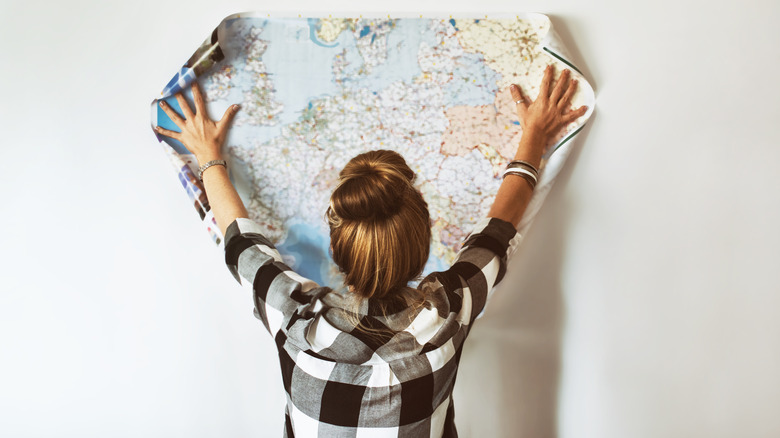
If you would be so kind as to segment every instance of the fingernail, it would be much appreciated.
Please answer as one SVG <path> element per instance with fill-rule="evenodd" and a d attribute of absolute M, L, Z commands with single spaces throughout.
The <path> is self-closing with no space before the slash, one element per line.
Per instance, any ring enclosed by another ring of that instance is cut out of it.
<path fill-rule="evenodd" d="M 166 102 L 165 104 L 165 101 L 161 101 L 163 100 L 159 101 L 160 106 L 165 106 Z"/>

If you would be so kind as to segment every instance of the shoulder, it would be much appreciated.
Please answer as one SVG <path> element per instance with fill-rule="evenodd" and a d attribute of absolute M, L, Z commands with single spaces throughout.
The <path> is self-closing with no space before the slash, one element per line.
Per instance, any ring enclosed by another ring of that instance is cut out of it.
<path fill-rule="evenodd" d="M 459 322 L 469 324 L 484 308 L 489 291 L 502 279 L 505 271 L 507 258 L 519 244 L 520 237 L 514 225 L 501 219 L 486 217 L 475 224 L 473 230 L 464 240 L 462 246 L 450 268 L 444 271 L 431 273 L 417 287 L 423 291 L 431 302 L 445 313 L 455 313 Z"/>

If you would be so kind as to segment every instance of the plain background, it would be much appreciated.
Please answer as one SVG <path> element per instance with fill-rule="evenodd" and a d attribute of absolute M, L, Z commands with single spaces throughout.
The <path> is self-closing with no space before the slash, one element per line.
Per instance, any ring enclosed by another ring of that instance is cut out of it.
<path fill-rule="evenodd" d="M 279 436 L 282 430 L 283 395 L 275 350 L 269 336 L 252 315 L 252 300 L 233 280 L 197 218 L 149 127 L 149 104 L 184 61 L 227 14 L 253 10 L 279 16 L 357 12 L 474 16 L 502 12 L 546 12 L 598 94 L 595 114 L 510 268 L 511 272 L 467 342 L 456 390 L 457 422 L 463 437 L 780 437 L 780 230 L 780 150 L 775 133 L 779 117 L 780 5 L 777 1 L 525 1 L 449 1 L 446 5 L 404 0 L 383 3 L 294 1 L 280 2 L 221 1 L 42 2 L 0 1 L 0 188 L 2 197 L 0 285 L 0 437 L 226 437 Z"/>

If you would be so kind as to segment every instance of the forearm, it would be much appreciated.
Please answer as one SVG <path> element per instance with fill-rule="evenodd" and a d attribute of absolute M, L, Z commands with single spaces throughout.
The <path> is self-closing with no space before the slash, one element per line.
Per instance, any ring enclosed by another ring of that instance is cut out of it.
<path fill-rule="evenodd" d="M 243 203 L 229 178 L 227 170 L 224 166 L 218 165 L 210 167 L 203 172 L 203 180 L 204 186 L 210 205 L 218 226 L 224 236 L 227 228 L 236 218 L 248 218 L 248 213 Z M 202 164 L 210 160 L 198 161 Z M 218 157 L 213 159 L 222 159 Z"/>
<path fill-rule="evenodd" d="M 524 178 L 516 175 L 508 175 L 502 182 L 488 216 L 504 220 L 516 226 L 518 225 L 527 207 L 533 193 L 531 186 Z M 532 130 L 528 130 L 523 133 L 517 150 L 514 159 L 528 162 L 538 169 L 541 162 L 542 153 L 546 140 L 545 136 Z"/>

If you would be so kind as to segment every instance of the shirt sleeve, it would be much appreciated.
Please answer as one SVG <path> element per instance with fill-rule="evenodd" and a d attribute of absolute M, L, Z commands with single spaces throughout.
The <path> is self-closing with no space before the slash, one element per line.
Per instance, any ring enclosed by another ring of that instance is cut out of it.
<path fill-rule="evenodd" d="M 435 277 L 443 286 L 449 302 L 450 312 L 458 313 L 461 323 L 469 324 L 475 320 L 484 309 L 490 292 L 504 277 L 508 255 L 512 253 L 520 240 L 520 235 L 512 224 L 501 219 L 486 217 L 476 224 L 474 229 L 466 238 L 453 264 L 447 271 L 436 273 Z"/>
<path fill-rule="evenodd" d="M 262 233 L 262 228 L 252 220 L 245 218 L 238 218 L 228 226 L 225 235 L 225 261 L 229 270 L 240 284 L 243 281 L 252 286 L 255 309 L 255 314 L 264 324 L 274 338 L 278 332 L 291 324 L 293 319 L 308 312 L 314 300 L 314 293 L 319 287 L 315 282 L 299 275 L 283 262 L 281 255 L 274 246 Z"/>

